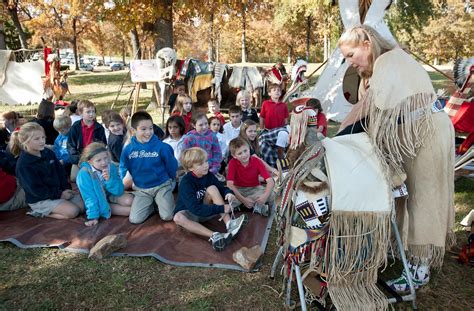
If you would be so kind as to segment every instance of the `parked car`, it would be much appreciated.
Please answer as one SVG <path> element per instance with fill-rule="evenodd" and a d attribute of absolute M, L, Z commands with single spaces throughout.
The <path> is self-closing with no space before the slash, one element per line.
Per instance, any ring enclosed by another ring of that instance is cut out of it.
<path fill-rule="evenodd" d="M 111 71 L 123 70 L 124 69 L 124 65 L 122 63 L 116 62 L 115 63 L 111 63 L 110 66 Z"/>
<path fill-rule="evenodd" d="M 95 66 L 103 66 L 104 64 L 104 62 L 103 61 L 99 59 L 96 59 L 91 63 Z"/>
<path fill-rule="evenodd" d="M 84 64 L 80 64 L 79 69 L 82 71 L 91 71 L 92 73 L 93 69 L 93 66 L 90 64 L 82 63 Z"/>

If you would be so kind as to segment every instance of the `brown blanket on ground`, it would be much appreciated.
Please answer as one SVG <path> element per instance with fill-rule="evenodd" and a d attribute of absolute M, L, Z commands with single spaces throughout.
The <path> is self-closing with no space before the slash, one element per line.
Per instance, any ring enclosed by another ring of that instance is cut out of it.
<path fill-rule="evenodd" d="M 273 216 L 267 218 L 248 212 L 249 222 L 242 230 L 233 242 L 222 252 L 215 252 L 207 239 L 192 234 L 177 226 L 172 222 L 163 222 L 156 213 L 144 223 L 139 225 L 130 224 L 127 217 L 113 216 L 108 220 L 101 220 L 97 226 L 91 227 L 85 227 L 83 217 L 70 220 L 57 220 L 49 218 L 36 218 L 26 215 L 26 210 L 22 209 L 17 211 L 0 213 L 0 242 L 8 241 L 21 248 L 44 247 L 58 247 L 67 251 L 88 253 L 95 243 L 107 235 L 123 233 L 127 235 L 128 242 L 127 247 L 112 255 L 121 256 L 152 256 L 165 263 L 180 266 L 193 266 L 214 267 L 238 270 L 244 270 L 232 260 L 232 253 L 244 246 L 249 248 L 259 244 L 264 252 L 266 246 L 271 227 Z M 216 218 L 204 225 L 213 230 L 225 232 L 225 225 Z"/>

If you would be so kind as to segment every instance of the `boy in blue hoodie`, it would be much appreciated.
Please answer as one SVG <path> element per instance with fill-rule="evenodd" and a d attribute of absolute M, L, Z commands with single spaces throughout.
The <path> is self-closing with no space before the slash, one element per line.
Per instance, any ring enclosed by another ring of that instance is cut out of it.
<path fill-rule="evenodd" d="M 68 142 L 68 134 L 70 130 L 71 126 L 71 120 L 69 116 L 63 116 L 58 117 L 54 119 L 53 124 L 54 127 L 59 134 L 55 140 L 53 150 L 56 156 L 65 169 L 67 177 L 71 172 L 71 168 L 72 166 L 69 153 L 67 144 Z"/>
<path fill-rule="evenodd" d="M 120 173 L 123 180 L 128 170 L 133 180 L 134 199 L 131 208 L 129 219 L 131 223 L 136 224 L 144 222 L 153 212 L 155 208 L 153 203 L 156 203 L 160 216 L 163 220 L 168 221 L 172 219 L 175 206 L 174 199 L 172 194 L 175 184 L 174 182 L 178 165 L 174 156 L 174 152 L 171 146 L 160 141 L 153 131 L 153 121 L 151 116 L 146 111 L 138 111 L 131 117 L 131 129 L 132 137 L 130 143 L 123 148 L 120 160 Z"/>

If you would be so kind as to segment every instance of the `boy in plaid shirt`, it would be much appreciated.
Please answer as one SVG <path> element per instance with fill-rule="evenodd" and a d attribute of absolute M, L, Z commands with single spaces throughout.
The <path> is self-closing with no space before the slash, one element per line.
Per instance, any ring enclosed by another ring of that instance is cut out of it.
<path fill-rule="evenodd" d="M 259 138 L 259 145 L 261 154 L 261 158 L 268 164 L 276 169 L 276 164 L 278 159 L 283 159 L 285 156 L 285 150 L 288 145 L 289 139 L 289 132 L 288 125 L 284 127 L 279 127 L 271 130 L 265 129 L 260 133 Z"/>

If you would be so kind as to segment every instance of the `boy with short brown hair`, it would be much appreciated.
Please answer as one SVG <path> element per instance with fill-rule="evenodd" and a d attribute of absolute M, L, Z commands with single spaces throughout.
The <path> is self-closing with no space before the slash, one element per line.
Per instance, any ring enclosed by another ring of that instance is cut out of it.
<path fill-rule="evenodd" d="M 282 94 L 281 87 L 279 84 L 271 84 L 268 91 L 271 98 L 263 102 L 262 107 L 260 113 L 260 128 L 263 129 L 268 129 L 268 130 L 284 126 L 288 123 L 289 113 L 287 105 L 283 102 L 279 101 Z"/>
<path fill-rule="evenodd" d="M 71 181 L 74 181 L 78 171 L 78 164 L 81 153 L 86 146 L 93 142 L 101 142 L 106 145 L 107 143 L 104 127 L 96 121 L 96 109 L 94 104 L 88 100 L 81 100 L 78 105 L 78 111 L 82 118 L 79 123 L 76 121 L 71 128 L 68 135 L 68 151 L 70 155 L 70 160 L 73 165 L 71 173 Z"/>
<path fill-rule="evenodd" d="M 255 156 L 250 156 L 250 149 L 248 143 L 239 136 L 230 142 L 229 149 L 233 158 L 229 161 L 227 180 L 227 187 L 233 191 L 238 201 L 234 201 L 233 208 L 241 204 L 259 214 L 267 217 L 270 213 L 270 209 L 269 205 L 273 205 L 274 195 L 272 191 L 274 184 L 273 179 L 267 170 L 262 160 Z M 260 184 L 259 175 L 266 181 L 266 187 Z"/>

